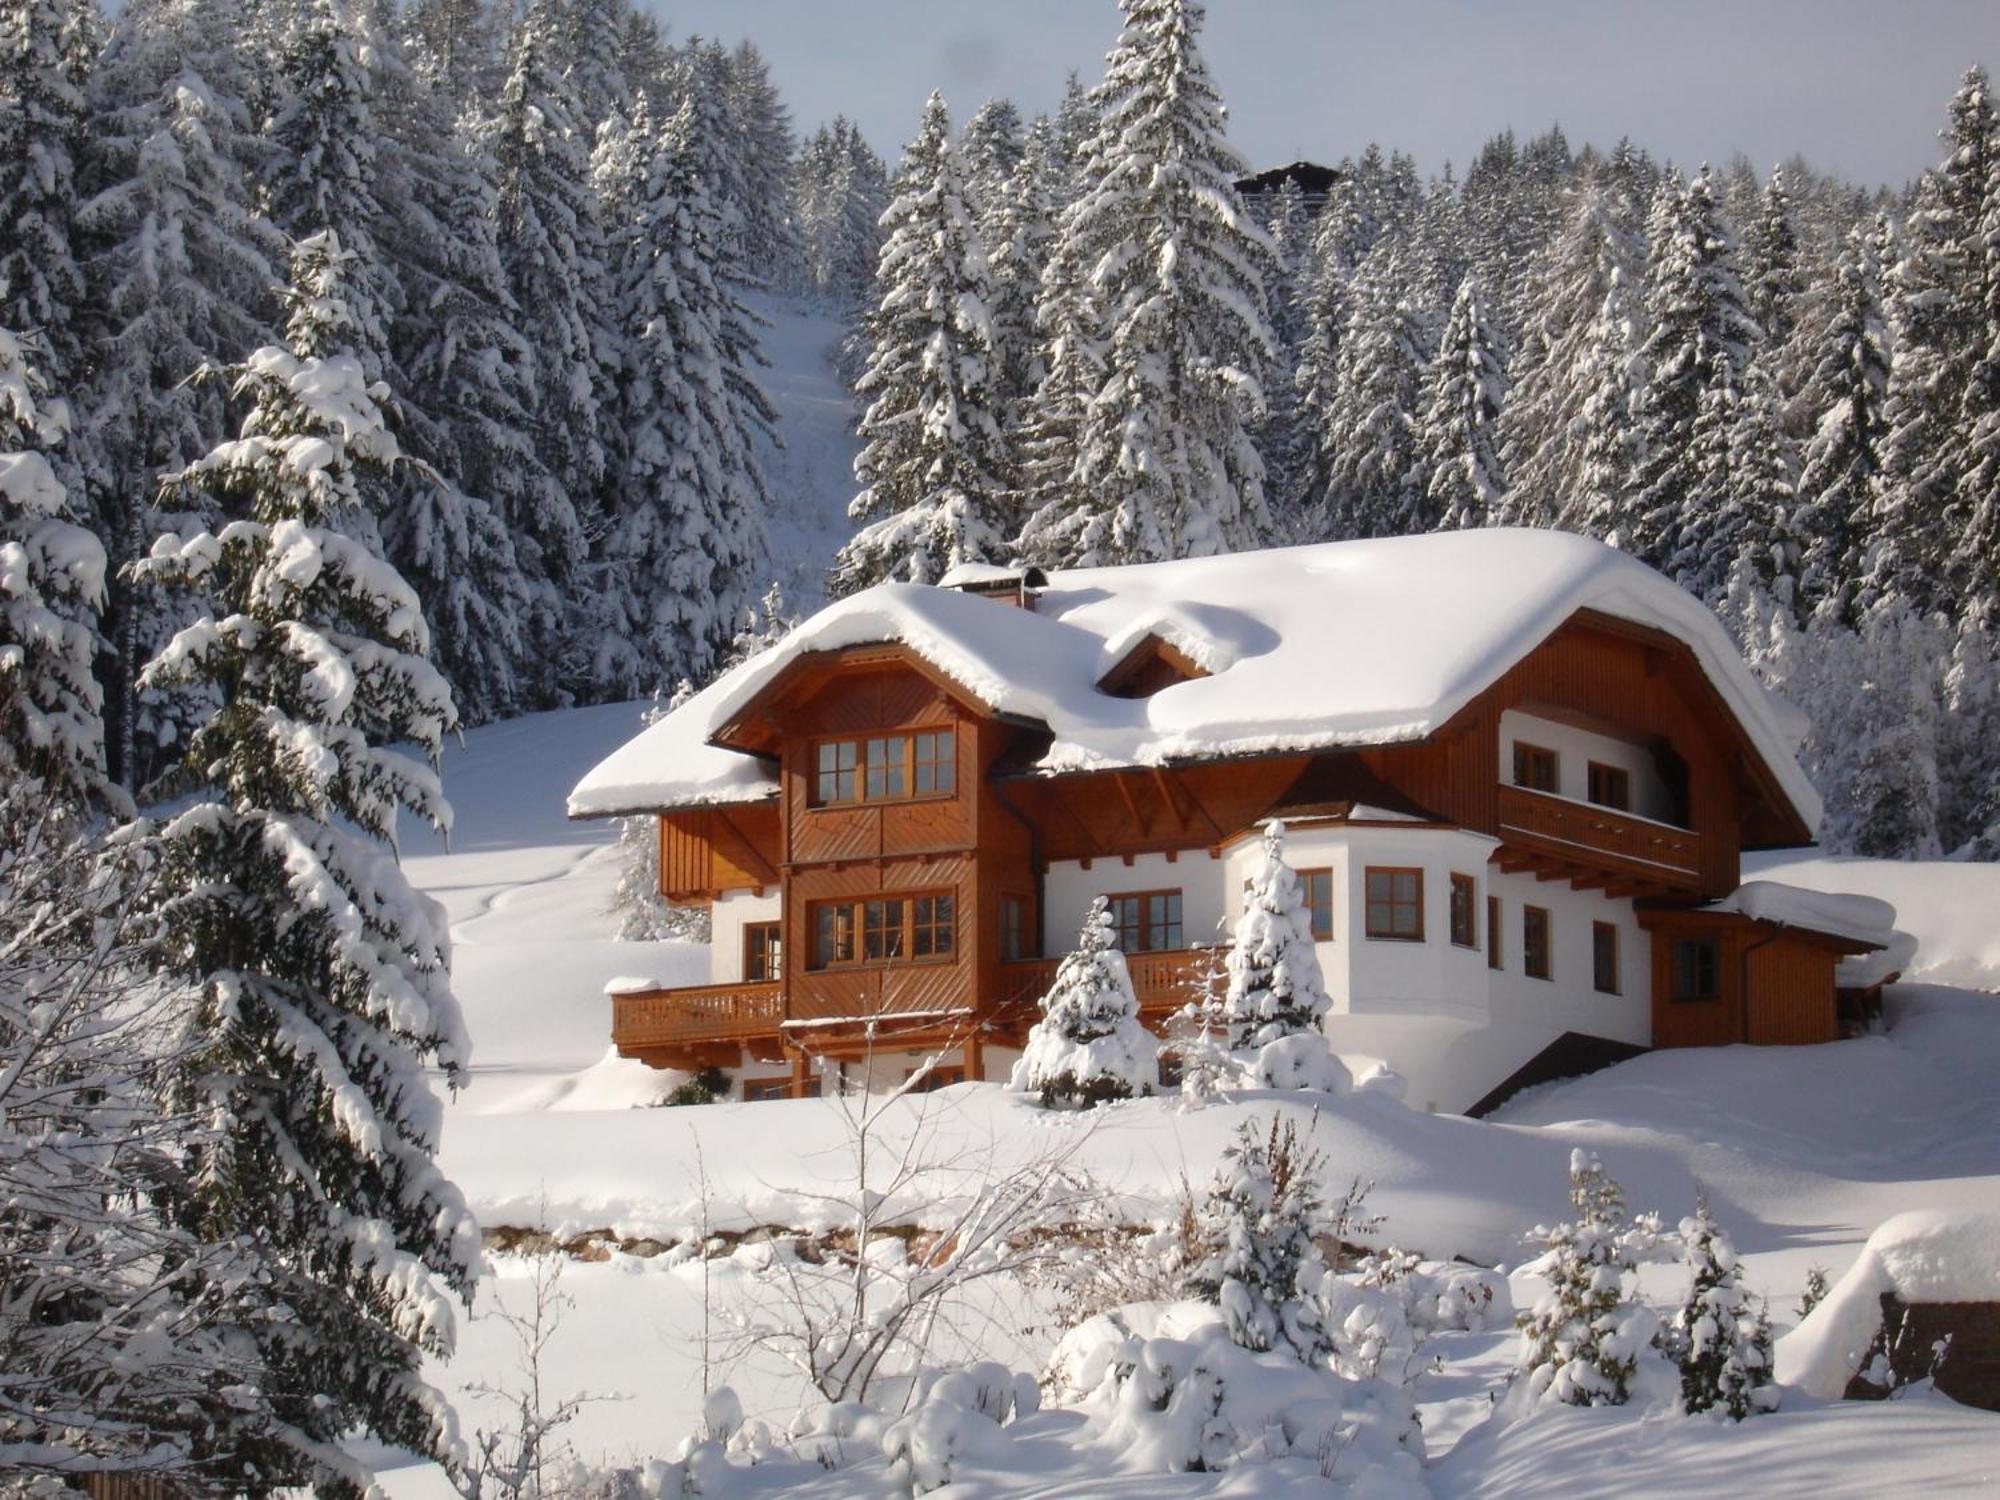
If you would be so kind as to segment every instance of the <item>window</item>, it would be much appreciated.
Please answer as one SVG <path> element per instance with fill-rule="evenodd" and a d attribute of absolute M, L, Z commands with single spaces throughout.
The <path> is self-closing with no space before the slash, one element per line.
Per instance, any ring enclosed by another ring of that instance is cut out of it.
<path fill-rule="evenodd" d="M 815 902 L 811 907 L 812 969 L 848 964 L 900 962 L 910 958 L 925 960 L 947 957 L 955 951 L 955 899 L 950 893 L 930 893 L 905 897 L 879 897 L 856 901 Z"/>
<path fill-rule="evenodd" d="M 744 1080 L 742 1084 L 742 1098 L 748 1102 L 754 1102 L 786 1099 L 791 1096 L 791 1081 L 787 1078 Z"/>
<path fill-rule="evenodd" d="M 1179 890 L 1114 894 L 1107 897 L 1119 949 L 1126 953 L 1180 949 L 1183 945 L 1182 922 L 1182 895 Z"/>
<path fill-rule="evenodd" d="M 1476 887 L 1473 877 L 1453 872 L 1450 877 L 1450 907 L 1449 918 L 1450 940 L 1454 945 L 1471 948 L 1477 947 L 1475 907 Z"/>
<path fill-rule="evenodd" d="M 1593 761 L 1587 765 L 1587 796 L 1590 803 L 1618 810 L 1629 810 L 1631 806 L 1629 773 L 1625 769 Z"/>
<path fill-rule="evenodd" d="M 1000 899 L 1000 918 L 999 947 L 1001 960 L 1020 960 L 1031 956 L 1033 945 L 1029 918 L 1030 910 L 1029 898 L 1016 895 L 1002 895 Z"/>
<path fill-rule="evenodd" d="M 1559 786 L 1559 765 L 1557 753 L 1553 750 L 1522 742 L 1515 742 L 1513 753 L 1513 778 L 1515 786 L 1552 794 L 1557 793 Z"/>
<path fill-rule="evenodd" d="M 1547 909 L 1531 906 L 1523 906 L 1523 956 L 1524 972 L 1530 977 L 1546 980 L 1552 979 L 1550 952 L 1550 917 Z"/>
<path fill-rule="evenodd" d="M 1316 868 L 1299 871 L 1304 902 L 1310 917 L 1311 932 L 1316 942 L 1331 941 L 1334 935 L 1333 890 L 1332 869 Z"/>
<path fill-rule="evenodd" d="M 965 1082 L 966 1075 L 964 1066 L 933 1067 L 909 1089 L 911 1093 L 928 1093 Z M 917 1070 L 909 1069 L 904 1074 L 906 1082 L 914 1076 Z"/>
<path fill-rule="evenodd" d="M 1678 1001 L 1704 1001 L 1719 999 L 1719 951 L 1715 938 L 1678 938 L 1673 945 L 1673 1000 Z"/>
<path fill-rule="evenodd" d="M 1415 868 L 1369 867 L 1365 871 L 1366 913 L 1366 935 L 1372 939 L 1422 941 L 1424 936 L 1423 909 L 1423 871 Z"/>
<path fill-rule="evenodd" d="M 1593 922 L 1593 970 L 1594 988 L 1601 993 L 1616 995 L 1620 993 L 1618 953 L 1618 929 L 1613 923 Z"/>
<path fill-rule="evenodd" d="M 955 732 L 950 730 L 916 734 L 912 740 L 913 786 L 915 795 L 920 796 L 952 792 L 955 787 Z"/>
<path fill-rule="evenodd" d="M 1500 899 L 1495 896 L 1487 896 L 1487 961 L 1489 969 L 1500 970 L 1503 966 Z"/>
<path fill-rule="evenodd" d="M 908 735 L 882 735 L 859 740 L 822 741 L 815 749 L 814 804 L 820 806 L 947 795 L 955 791 L 956 733 L 948 729 Z"/>
<path fill-rule="evenodd" d="M 747 924 L 744 930 L 745 954 L 743 973 L 747 982 L 773 982 L 783 978 L 781 925 L 776 922 Z"/>

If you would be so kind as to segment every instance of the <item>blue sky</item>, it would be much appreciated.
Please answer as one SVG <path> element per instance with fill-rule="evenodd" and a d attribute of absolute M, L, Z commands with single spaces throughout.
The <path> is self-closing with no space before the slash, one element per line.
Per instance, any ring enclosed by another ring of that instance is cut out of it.
<path fill-rule="evenodd" d="M 1742 150 L 1762 166 L 1801 150 L 1821 165 L 1864 181 L 1900 184 L 1936 158 L 1936 131 L 1960 72 L 1974 60 L 2000 67 L 2000 0 L 1349 0 L 1210 0 L 1205 51 L 1232 110 L 1232 140 L 1260 167 L 1302 157 L 1334 161 L 1374 140 L 1413 151 L 1427 173 L 1448 159 L 1462 165 L 1484 137 L 1508 125 L 1531 134 L 1558 120 L 1576 142 L 1624 135 L 1689 167 Z M 930 88 L 941 87 L 959 120 L 990 95 L 1010 95 L 1028 114 L 1052 107 L 1071 68 L 1093 81 L 1119 22 L 1112 0 L 650 0 L 677 38 L 693 32 L 758 42 L 801 127 L 846 112 L 893 163 Z"/>

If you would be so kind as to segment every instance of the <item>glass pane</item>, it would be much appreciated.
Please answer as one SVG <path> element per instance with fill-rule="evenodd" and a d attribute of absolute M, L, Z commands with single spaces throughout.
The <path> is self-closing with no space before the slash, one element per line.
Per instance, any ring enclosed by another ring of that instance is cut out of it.
<path fill-rule="evenodd" d="M 1391 882 L 1388 873 L 1370 869 L 1366 875 L 1367 898 L 1370 903 L 1386 901 L 1390 898 Z"/>
<path fill-rule="evenodd" d="M 955 731 L 946 730 L 936 734 L 936 789 L 942 791 L 952 791 L 955 787 Z"/>
<path fill-rule="evenodd" d="M 1413 872 L 1397 872 L 1393 878 L 1394 901 L 1405 904 L 1414 904 L 1418 898 L 1418 876 Z"/>
<path fill-rule="evenodd" d="M 1392 909 L 1388 904 L 1371 900 L 1367 907 L 1367 916 L 1368 928 L 1371 933 L 1387 935 L 1394 932 Z"/>

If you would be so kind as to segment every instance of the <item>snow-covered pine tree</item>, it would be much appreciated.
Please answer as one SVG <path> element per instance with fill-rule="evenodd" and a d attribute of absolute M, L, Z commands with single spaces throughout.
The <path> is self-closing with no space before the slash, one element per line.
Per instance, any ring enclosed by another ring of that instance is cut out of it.
<path fill-rule="evenodd" d="M 1009 98 L 990 98 L 971 115 L 959 135 L 958 154 L 963 168 L 964 194 L 968 210 L 989 244 L 993 243 L 991 224 L 1022 161 L 1028 156 L 1025 129 L 1019 109 Z"/>
<path fill-rule="evenodd" d="M 459 110 L 476 100 L 496 98 L 505 79 L 500 32 L 502 17 L 486 0 L 414 0 L 403 9 L 399 22 L 403 41 L 411 60 L 432 87 L 448 92 Z"/>
<path fill-rule="evenodd" d="M 1798 465 L 1795 448 L 1782 425 L 1780 397 L 1768 368 L 1768 346 L 1746 362 L 1736 386 L 1705 390 L 1697 428 L 1708 464 L 1699 482 L 1699 502 L 1685 516 L 1666 570 L 1687 589 L 1711 604 L 1722 598 L 1738 558 L 1748 558 L 1762 586 L 1787 606 L 1796 597 L 1801 547 L 1791 525 Z"/>
<path fill-rule="evenodd" d="M 44 339 L 48 378 L 65 387 L 82 373 L 75 320 L 85 301 L 84 279 L 74 241 L 73 215 L 80 198 L 77 159 L 85 142 L 86 110 L 83 85 L 101 22 L 93 0 L 7 0 L 0 7 L 0 326 Z"/>
<path fill-rule="evenodd" d="M 255 81 L 236 35 L 241 11 L 222 0 L 137 0 L 123 8 L 90 83 L 92 134 L 84 201 L 76 217 L 90 300 L 78 326 L 88 346 L 102 352 L 78 396 L 80 467 L 89 477 L 89 513 L 109 555 L 109 595 L 99 673 L 106 689 L 107 759 L 111 773 L 127 785 L 143 784 L 178 750 L 192 724 L 177 722 L 167 701 L 138 697 L 133 680 L 178 623 L 162 616 L 150 592 L 133 590 L 122 569 L 142 554 L 163 519 L 151 506 L 157 474 L 197 457 L 226 416 L 226 393 L 217 383 L 188 380 L 194 370 L 264 342 L 272 333 L 284 238 L 252 207 L 251 177 L 264 152 L 248 102 Z"/>
<path fill-rule="evenodd" d="M 2000 635 L 1970 608 L 1959 624 L 1945 678 L 1943 700 L 1946 712 L 1939 734 L 1939 828 L 1941 844 L 1958 858 L 2000 862 Z"/>
<path fill-rule="evenodd" d="M 1980 291 L 1983 326 L 1975 336 L 1984 342 L 1965 384 L 1958 421 L 1966 451 L 1952 502 L 1952 545 L 1946 560 L 1947 578 L 1960 618 L 1984 632 L 2000 632 L 2000 124 L 1996 124 L 1978 236 L 1980 256 L 1974 275 Z"/>
<path fill-rule="evenodd" d="M 1030 402 L 1045 376 L 1044 347 L 1036 323 L 1042 280 L 1054 243 L 1056 206 L 1053 195 L 1053 133 L 1046 119 L 1037 119 L 1029 129 L 1025 150 L 985 224 L 984 236 L 992 285 L 991 319 L 1000 369 L 1001 431 L 1010 448 L 1008 466 L 1010 482 L 1018 485 L 1020 455 L 1014 448 Z"/>
<path fill-rule="evenodd" d="M 1099 102 L 1074 69 L 1067 74 L 1064 93 L 1053 118 L 1054 142 L 1054 196 L 1058 205 L 1066 206 L 1080 199 L 1086 182 L 1091 149 L 1101 123 Z"/>
<path fill-rule="evenodd" d="M 1884 472 L 1876 494 L 1868 569 L 1860 597 L 1864 606 L 1886 597 L 1907 600 L 1922 613 L 1953 606 L 1949 560 L 1965 519 L 1955 508 L 1970 449 L 1961 419 L 1971 376 L 1992 335 L 1981 295 L 1983 252 L 1980 236 L 2000 150 L 2000 132 L 1985 70 L 1969 68 L 1950 108 L 1945 131 L 1946 159 L 1920 180 L 1886 289 L 1894 341 L 1885 414 L 1888 433 L 1881 450 Z"/>
<path fill-rule="evenodd" d="M 99 802 L 110 793 L 105 774 L 101 693 L 93 672 L 92 612 L 104 599 L 105 551 L 96 536 L 73 521 L 64 487 L 46 455 L 68 432 L 67 408 L 51 397 L 36 361 L 40 351 L 35 343 L 0 328 L 0 772 L 10 784 L 31 785 L 57 805 Z"/>
<path fill-rule="evenodd" d="M 1663 191 L 1664 232 L 1656 236 L 1646 301 L 1652 331 L 1640 353 L 1647 372 L 1638 414 L 1644 443 L 1633 503 L 1638 530 L 1625 543 L 1642 559 L 1662 567 L 1683 550 L 1682 533 L 1714 499 L 1705 488 L 1731 427 L 1744 368 L 1761 335 L 1748 311 L 1737 275 L 1735 241 L 1717 203 L 1713 176 L 1705 167 L 1681 192 Z"/>
<path fill-rule="evenodd" d="M 274 224 L 295 241 L 321 231 L 332 232 L 353 260 L 345 295 L 352 327 L 346 337 L 371 382 L 393 373 L 386 360 L 389 333 L 402 297 L 389 259 L 378 252 L 377 240 L 386 214 L 378 193 L 378 153 L 382 126 L 375 109 L 376 69 L 384 64 L 388 39 L 373 26 L 369 12 L 332 0 L 301 0 L 285 23 L 278 62 L 277 107 L 266 125 L 270 170 L 262 182 L 265 212 Z"/>
<path fill-rule="evenodd" d="M 626 66 L 634 7 L 630 0 L 544 0 L 548 12 L 545 35 L 551 46 L 550 58 L 558 60 L 574 97 L 573 121 L 587 140 L 594 139 L 599 129 L 612 118 L 629 114 L 645 79 L 630 78 Z M 690 36 L 687 46 L 698 49 L 702 38 Z"/>
<path fill-rule="evenodd" d="M 162 977 L 191 991 L 190 1055 L 175 1073 L 175 1106 L 228 1124 L 226 1135 L 188 1150 L 186 1227 L 205 1240 L 236 1239 L 256 1260 L 255 1277 L 233 1283 L 253 1304 L 235 1333 L 256 1356 L 274 1423 L 226 1417 L 214 1440 L 234 1481 L 254 1488 L 310 1482 L 336 1492 L 359 1492 L 367 1475 L 337 1444 L 358 1427 L 396 1445 L 443 1456 L 453 1435 L 449 1408 L 420 1378 L 420 1358 L 452 1350 L 454 1298 L 467 1295 L 478 1272 L 478 1227 L 434 1160 L 442 1114 L 423 1069 L 437 1065 L 455 1085 L 468 1059 L 467 1040 L 448 977 L 449 943 L 443 910 L 413 889 L 393 857 L 395 817 L 405 807 L 441 828 L 450 821 L 433 765 L 454 715 L 447 686 L 426 660 L 427 632 L 415 593 L 361 539 L 398 449 L 356 355 L 338 348 L 349 325 L 339 285 L 346 258 L 331 234 L 305 239 L 295 251 L 286 343 L 257 350 L 235 373 L 236 392 L 248 409 L 241 434 L 162 482 L 169 503 L 238 517 L 218 532 L 162 537 L 140 568 L 143 576 L 198 591 L 209 608 L 148 666 L 151 684 L 213 683 L 224 703 L 194 736 L 174 790 L 193 799 L 158 831 L 160 870 L 150 903 Z M 432 766 L 392 746 L 418 745 Z"/>
<path fill-rule="evenodd" d="M 1934 858 L 1943 850 L 1937 819 L 1939 796 L 1939 733 L 1943 707 L 1941 676 L 1950 658 L 1950 639 L 1937 618 L 1921 616 L 1903 599 L 1887 596 L 1865 610 L 1858 631 L 1848 628 L 1832 606 L 1824 602 L 1809 623 L 1807 646 L 1812 662 L 1808 713 L 1815 726 L 1801 756 L 1828 804 L 1820 838 L 1829 849 L 1881 858 Z"/>
<path fill-rule="evenodd" d="M 1060 963 L 1051 988 L 1040 1000 L 1041 1019 L 1032 1028 L 1009 1085 L 1016 1091 L 1036 1093 L 1046 1108 L 1085 1108 L 1155 1092 L 1158 1086 L 1158 1041 L 1139 1021 L 1138 1004 L 1105 897 L 1099 896 L 1086 915 L 1074 949 Z"/>
<path fill-rule="evenodd" d="M 1278 265 L 1269 289 L 1275 355 L 1262 379 L 1266 410 L 1256 432 L 1264 465 L 1266 495 L 1278 536 L 1298 536 L 1313 466 L 1314 444 L 1311 417 L 1302 399 L 1301 368 L 1314 331 L 1311 318 L 1312 226 L 1306 211 L 1303 192 L 1295 178 L 1286 177 L 1280 186 L 1268 225 Z"/>
<path fill-rule="evenodd" d="M 1078 479 L 1078 445 L 1085 412 L 1103 382 L 1106 345 L 1081 243 L 1057 230 L 1040 283 L 1035 318 L 1043 375 L 1018 416 L 1019 429 L 1009 434 L 1021 512 L 1027 516 L 1067 517 L 1084 512 L 1089 504 Z M 1024 534 L 1017 546 L 1032 554 L 1034 539 Z M 1094 534 L 1086 545 L 1098 545 Z"/>
<path fill-rule="evenodd" d="M 1887 216 L 1878 216 L 1873 233 L 1857 228 L 1850 233 L 1831 294 L 1823 300 L 1818 326 L 1808 326 L 1815 356 L 1800 400 L 1812 423 L 1798 485 L 1797 528 L 1804 544 L 1796 612 L 1804 619 L 1830 597 L 1844 616 L 1864 566 L 1871 499 L 1882 472 L 1882 450 L 1887 434 L 1884 410 L 1890 365 L 1879 287 L 1880 257 L 1890 246 Z"/>
<path fill-rule="evenodd" d="M 454 116 L 451 96 L 428 85 L 414 69 L 399 69 L 384 92 L 382 111 L 390 127 L 383 152 L 400 210 L 384 224 L 381 240 L 408 301 L 391 334 L 392 365 L 418 394 L 401 400 L 397 423 L 403 450 L 420 462 L 398 467 L 382 524 L 388 559 L 417 591 L 432 632 L 432 659 L 447 676 L 463 722 L 477 724 L 518 711 L 534 701 L 526 690 L 538 671 L 528 644 L 559 629 L 559 604 L 538 555 L 518 548 L 507 517 L 554 501 L 544 493 L 551 481 L 534 448 L 528 384 L 532 358 L 514 318 L 496 240 L 497 172 L 479 117 L 469 109 Z"/>
<path fill-rule="evenodd" d="M 793 177 L 793 194 L 803 246 L 804 288 L 842 308 L 854 308 L 869 299 L 881 241 L 879 221 L 887 200 L 886 176 L 881 162 L 851 122 L 839 115 L 830 125 L 823 125 L 802 147 Z"/>
<path fill-rule="evenodd" d="M 1510 370 L 1517 377 L 1501 414 L 1502 464 L 1510 483 L 1506 513 L 1510 523 L 1578 526 L 1586 449 L 1610 441 L 1618 453 L 1612 467 L 1622 490 L 1631 469 L 1629 442 L 1633 355 L 1638 347 L 1637 310 L 1629 293 L 1645 264 L 1637 203 L 1608 165 L 1581 176 L 1568 194 L 1568 218 L 1536 266 L 1523 292 L 1524 331 Z M 1618 420 L 1616 434 L 1607 435 L 1602 424 L 1607 411 Z"/>
<path fill-rule="evenodd" d="M 1254 1120 L 1242 1120 L 1198 1211 L 1194 1240 L 1199 1256 L 1188 1269 L 1188 1294 L 1219 1305 L 1232 1343 L 1253 1350 L 1269 1350 L 1285 1339 L 1285 1307 L 1300 1295 L 1302 1275 L 1316 1274 L 1320 1256 L 1313 1238 L 1323 1208 L 1318 1189 L 1326 1166 L 1324 1156 L 1301 1137 L 1295 1121 L 1274 1115 L 1262 1131 Z"/>
<path fill-rule="evenodd" d="M 794 220 L 792 193 L 795 142 L 790 114 L 770 76 L 768 64 L 754 43 L 745 38 L 729 56 L 726 114 L 735 136 L 743 190 L 741 259 L 745 267 L 757 269 L 763 282 L 783 287 L 795 283 L 803 247 Z"/>
<path fill-rule="evenodd" d="M 1633 484 L 1644 442 L 1638 424 L 1641 367 L 1638 352 L 1643 315 L 1637 286 L 1616 269 L 1586 331 L 1577 383 L 1581 399 L 1573 494 L 1554 522 L 1630 551 L 1641 527 Z"/>
<path fill-rule="evenodd" d="M 1225 139 L 1223 107 L 1197 46 L 1205 11 L 1195 0 L 1120 0 L 1126 22 L 1095 96 L 1102 116 L 1083 195 L 1064 215 L 1060 235 L 1074 264 L 1087 265 L 1105 336 L 1105 379 L 1084 410 L 1076 445 L 1076 486 L 1028 519 L 1021 550 L 1048 564 L 1071 565 L 1200 556 L 1259 545 L 1270 537 L 1271 521 L 1251 427 L 1262 409 L 1261 378 L 1275 352 L 1267 289 L 1277 267 L 1270 240 L 1245 212 L 1233 184 L 1246 165 Z"/>
<path fill-rule="evenodd" d="M 601 356 L 606 340 L 605 241 L 587 171 L 588 139 L 583 134 L 574 91 L 559 66 L 561 19 L 551 0 L 537 0 L 517 26 L 509 74 L 489 143 L 499 169 L 498 250 L 531 361 L 527 375 L 535 447 L 554 483 L 529 485 L 507 499 L 521 508 L 505 515 L 516 545 L 559 597 L 576 602 L 584 595 L 582 566 L 606 466 L 600 413 L 607 379 Z M 572 619 L 565 618 L 559 634 L 531 640 L 530 658 L 539 665 L 530 692 L 538 703 L 563 702 L 585 672 L 589 644 L 570 640 Z"/>
<path fill-rule="evenodd" d="M 1006 449 L 1000 426 L 1005 387 L 992 316 L 993 289 L 985 254 L 963 196 L 963 184 L 943 96 L 933 93 L 901 167 L 878 272 L 880 300 L 867 325 L 873 348 L 857 390 L 869 402 L 858 427 L 864 446 L 854 465 L 861 488 L 848 510 L 863 528 L 843 546 L 832 567 L 831 588 L 840 595 L 886 580 L 934 582 L 957 563 L 999 561 L 1010 533 Z"/>
<path fill-rule="evenodd" d="M 1743 1284 L 1734 1246 L 1715 1221 L 1705 1192 L 1698 1196 L 1695 1212 L 1679 1224 L 1690 1285 L 1683 1301 L 1668 1323 L 1664 1343 L 1680 1370 L 1683 1409 L 1691 1414 L 1720 1410 L 1736 1421 L 1776 1408 L 1778 1391 L 1773 1384 L 1771 1334 L 1767 1314 L 1754 1306 Z"/>
<path fill-rule="evenodd" d="M 1427 396 L 1415 440 L 1414 489 L 1418 507 L 1406 529 L 1413 532 L 1490 525 L 1504 513 L 1507 484 L 1499 454 L 1499 429 L 1509 386 L 1496 335 L 1486 318 L 1483 297 L 1469 275 L 1458 287 L 1447 323 L 1426 377 Z"/>
<path fill-rule="evenodd" d="M 1763 343 L 1773 351 L 1773 376 L 1785 401 L 1796 395 L 1788 356 L 1801 321 L 1805 277 L 1792 188 L 1784 167 L 1774 167 L 1762 191 L 1754 217 L 1750 218 L 1742 235 L 1741 258 L 1746 309 L 1763 334 Z"/>
<path fill-rule="evenodd" d="M 1422 318 L 1409 293 L 1410 261 L 1401 237 L 1379 241 L 1355 275 L 1347 323 L 1340 340 L 1334 379 L 1335 396 L 1323 429 L 1325 489 L 1317 501 L 1321 517 L 1316 532 L 1330 540 L 1398 535 L 1404 519 L 1414 513 L 1413 476 L 1417 420 L 1421 411 L 1426 345 Z"/>
<path fill-rule="evenodd" d="M 1658 1322 L 1646 1308 L 1626 1299 L 1625 1279 L 1636 1267 L 1624 1240 L 1625 1220 L 1622 1191 L 1592 1152 L 1574 1150 L 1569 1172 L 1573 1220 L 1534 1231 L 1530 1238 L 1546 1249 L 1543 1274 L 1549 1287 L 1533 1308 L 1516 1319 L 1524 1341 L 1518 1364 L 1530 1400 L 1583 1406 L 1618 1405 L 1629 1399 L 1639 1356 L 1654 1343 Z"/>
<path fill-rule="evenodd" d="M 651 683 L 706 678 L 714 671 L 752 600 L 763 553 L 764 484 L 752 447 L 752 417 L 735 398 L 725 332 L 735 301 L 722 280 L 724 222 L 697 164 L 696 102 L 688 97 L 656 137 L 643 109 L 635 109 L 633 136 L 648 143 L 629 236 L 621 246 L 618 292 L 626 362 L 618 393 L 619 424 L 627 433 L 627 457 L 615 488 L 599 602 L 609 621 L 593 667 L 602 691 L 629 697 Z"/>
<path fill-rule="evenodd" d="M 1228 981 L 1220 1003 L 1220 1016 L 1231 1050 L 1259 1047 L 1291 1035 L 1319 1035 L 1322 1021 L 1330 1007 L 1299 876 L 1285 860 L 1285 829 L 1281 820 L 1271 819 L 1263 826 L 1261 863 L 1245 883 L 1243 909 L 1234 926 L 1226 961 Z"/>

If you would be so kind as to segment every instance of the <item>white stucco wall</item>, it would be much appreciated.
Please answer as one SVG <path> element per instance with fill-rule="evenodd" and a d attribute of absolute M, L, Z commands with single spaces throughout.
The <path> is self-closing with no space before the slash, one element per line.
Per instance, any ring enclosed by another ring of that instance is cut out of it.
<path fill-rule="evenodd" d="M 711 933 L 710 982 L 716 984 L 737 983 L 744 979 L 744 928 L 748 923 L 778 921 L 781 914 L 781 896 L 774 886 L 761 895 L 749 890 L 723 892 L 711 904 Z"/>
<path fill-rule="evenodd" d="M 1059 957 L 1070 950 L 1094 897 L 1118 893 L 1179 889 L 1182 893 L 1183 945 L 1192 946 L 1215 941 L 1218 920 L 1224 915 L 1224 862 L 1202 849 L 1183 851 L 1170 861 L 1165 854 L 1136 854 L 1129 863 L 1117 857 L 1093 861 L 1087 870 L 1077 860 L 1051 863 L 1044 882 L 1043 950 L 1046 955 Z"/>
<path fill-rule="evenodd" d="M 1557 752 L 1558 761 L 1558 795 L 1579 802 L 1588 800 L 1588 763 L 1594 761 L 1626 770 L 1630 777 L 1632 812 L 1657 821 L 1668 821 L 1672 811 L 1665 787 L 1649 750 L 1643 745 L 1509 709 L 1502 714 L 1499 730 L 1499 780 L 1512 785 L 1514 748 L 1517 740 Z"/>

